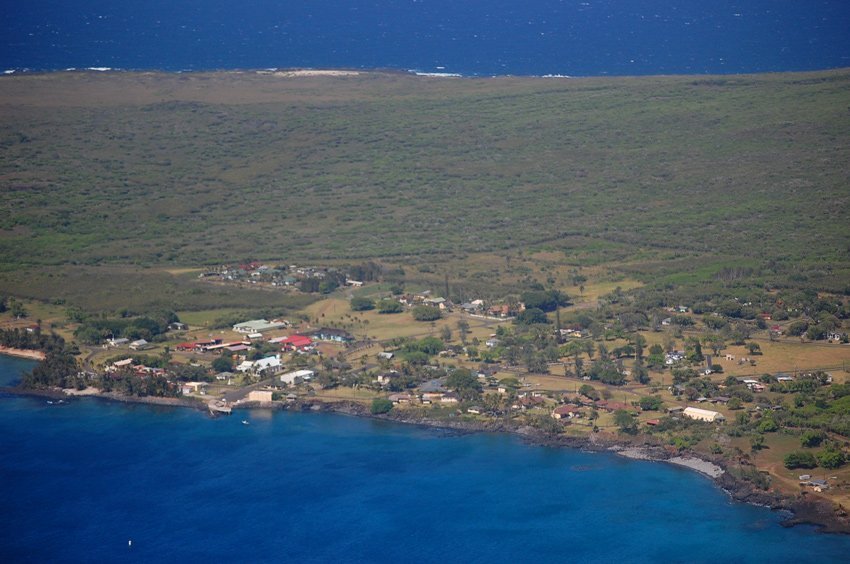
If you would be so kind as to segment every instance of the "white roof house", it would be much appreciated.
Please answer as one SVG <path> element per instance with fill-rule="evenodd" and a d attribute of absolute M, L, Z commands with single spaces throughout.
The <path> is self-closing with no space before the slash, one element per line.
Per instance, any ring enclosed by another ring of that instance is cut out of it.
<path fill-rule="evenodd" d="M 233 325 L 233 331 L 249 334 L 260 333 L 264 331 L 268 331 L 285 327 L 288 325 L 282 322 L 273 322 L 263 319 L 259 319 L 257 320 L 251 320 Z"/>
<path fill-rule="evenodd" d="M 253 368 L 254 371 L 258 373 L 273 373 L 279 371 L 282 366 L 279 355 L 262 358 L 262 359 L 255 361 Z"/>
<path fill-rule="evenodd" d="M 286 373 L 280 376 L 280 381 L 283 383 L 290 384 L 290 385 L 295 383 L 296 379 L 307 380 L 311 380 L 315 375 L 315 371 L 303 369 L 295 371 Z"/>
<path fill-rule="evenodd" d="M 692 407 L 688 407 L 683 410 L 683 415 L 692 419 L 708 422 L 725 421 L 725 416 L 719 412 L 708 410 Z"/>
<path fill-rule="evenodd" d="M 280 370 L 282 366 L 279 356 L 271 356 L 255 361 L 244 361 L 235 368 L 240 372 L 247 372 L 251 371 L 258 374 L 267 373 L 274 373 Z"/>

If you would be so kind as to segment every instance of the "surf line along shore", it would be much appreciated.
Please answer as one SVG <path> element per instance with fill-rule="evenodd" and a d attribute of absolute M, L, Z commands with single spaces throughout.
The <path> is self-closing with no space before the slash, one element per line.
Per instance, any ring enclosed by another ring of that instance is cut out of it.
<path fill-rule="evenodd" d="M 269 404 L 253 403 L 234 405 L 235 409 L 266 409 L 308 412 L 322 412 L 384 420 L 461 433 L 500 432 L 515 434 L 531 444 L 547 447 L 574 448 L 590 452 L 608 452 L 629 458 L 674 464 L 699 472 L 709 478 L 736 501 L 762 506 L 786 512 L 789 517 L 779 524 L 786 527 L 802 524 L 816 525 L 822 532 L 850 534 L 850 522 L 845 515 L 837 514 L 830 501 L 804 494 L 797 496 L 759 489 L 752 484 L 733 475 L 728 469 L 725 461 L 716 457 L 708 460 L 702 455 L 685 452 L 672 456 L 664 447 L 647 445 L 638 446 L 613 436 L 592 435 L 587 437 L 554 435 L 537 428 L 500 420 L 488 421 L 467 421 L 435 419 L 409 414 L 396 413 L 373 415 L 363 404 L 347 401 L 328 402 L 312 400 L 299 400 L 294 402 Z M 196 399 L 123 396 L 116 393 L 105 393 L 90 389 L 82 392 L 58 389 L 32 390 L 15 387 L 2 387 L 0 392 L 24 396 L 76 399 L 87 397 L 116 402 L 155 405 L 166 407 L 187 407 L 207 412 L 207 404 Z"/>
<path fill-rule="evenodd" d="M 0 354 L 20 358 L 35 360 L 43 360 L 47 357 L 44 352 L 35 350 L 13 348 L 0 345 Z"/>

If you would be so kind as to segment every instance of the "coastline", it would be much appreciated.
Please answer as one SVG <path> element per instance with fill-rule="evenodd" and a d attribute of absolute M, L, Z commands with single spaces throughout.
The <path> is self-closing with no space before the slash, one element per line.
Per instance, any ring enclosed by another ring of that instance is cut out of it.
<path fill-rule="evenodd" d="M 42 360 L 47 356 L 41 351 L 7 347 L 0 345 L 0 354 L 19 358 L 23 358 L 33 360 Z"/>
<path fill-rule="evenodd" d="M 351 401 L 326 402 L 320 401 L 300 400 L 288 403 L 245 403 L 234 406 L 235 410 L 269 409 L 282 411 L 319 412 L 353 416 L 462 433 L 510 433 L 533 445 L 554 448 L 573 448 L 588 452 L 607 452 L 632 459 L 673 464 L 699 473 L 710 479 L 734 501 L 756 505 L 787 513 L 787 518 L 780 522 L 780 526 L 813 525 L 822 533 L 850 535 L 850 517 L 845 511 L 837 512 L 830 502 L 804 492 L 797 496 L 759 489 L 750 483 L 733 475 L 729 470 L 727 462 L 719 456 L 711 457 L 689 451 L 673 453 L 661 446 L 646 443 L 636 446 L 632 441 L 608 434 L 593 434 L 586 436 L 553 435 L 536 428 L 503 420 L 481 421 L 432 419 L 418 414 L 393 411 L 386 414 L 375 415 L 364 405 Z M 81 393 L 62 389 L 29 390 L 16 387 L 0 387 L 0 393 L 52 399 L 73 399 L 88 397 L 114 402 L 194 409 L 207 412 L 207 404 L 199 399 L 126 396 L 122 394 L 86 391 Z"/>

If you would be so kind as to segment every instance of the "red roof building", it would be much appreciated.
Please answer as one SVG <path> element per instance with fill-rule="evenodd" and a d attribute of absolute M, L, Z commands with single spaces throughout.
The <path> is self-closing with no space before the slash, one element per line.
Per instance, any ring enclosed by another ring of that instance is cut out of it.
<path fill-rule="evenodd" d="M 303 335 L 299 335 L 292 335 L 280 341 L 281 346 L 285 350 L 301 349 L 309 346 L 313 344 L 312 339 Z"/>

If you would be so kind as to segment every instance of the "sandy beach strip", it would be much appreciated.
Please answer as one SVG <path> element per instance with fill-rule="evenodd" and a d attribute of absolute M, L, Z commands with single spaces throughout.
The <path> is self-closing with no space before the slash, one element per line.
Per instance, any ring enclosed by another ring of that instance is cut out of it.
<path fill-rule="evenodd" d="M 0 346 L 0 354 L 21 358 L 25 358 L 33 360 L 43 360 L 46 354 L 41 351 L 24 349 L 18 349 L 4 346 Z"/>
<path fill-rule="evenodd" d="M 717 478 L 723 474 L 724 470 L 718 466 L 710 462 L 694 457 L 684 457 L 679 456 L 668 459 L 667 462 L 668 462 L 695 470 L 712 478 Z"/>

